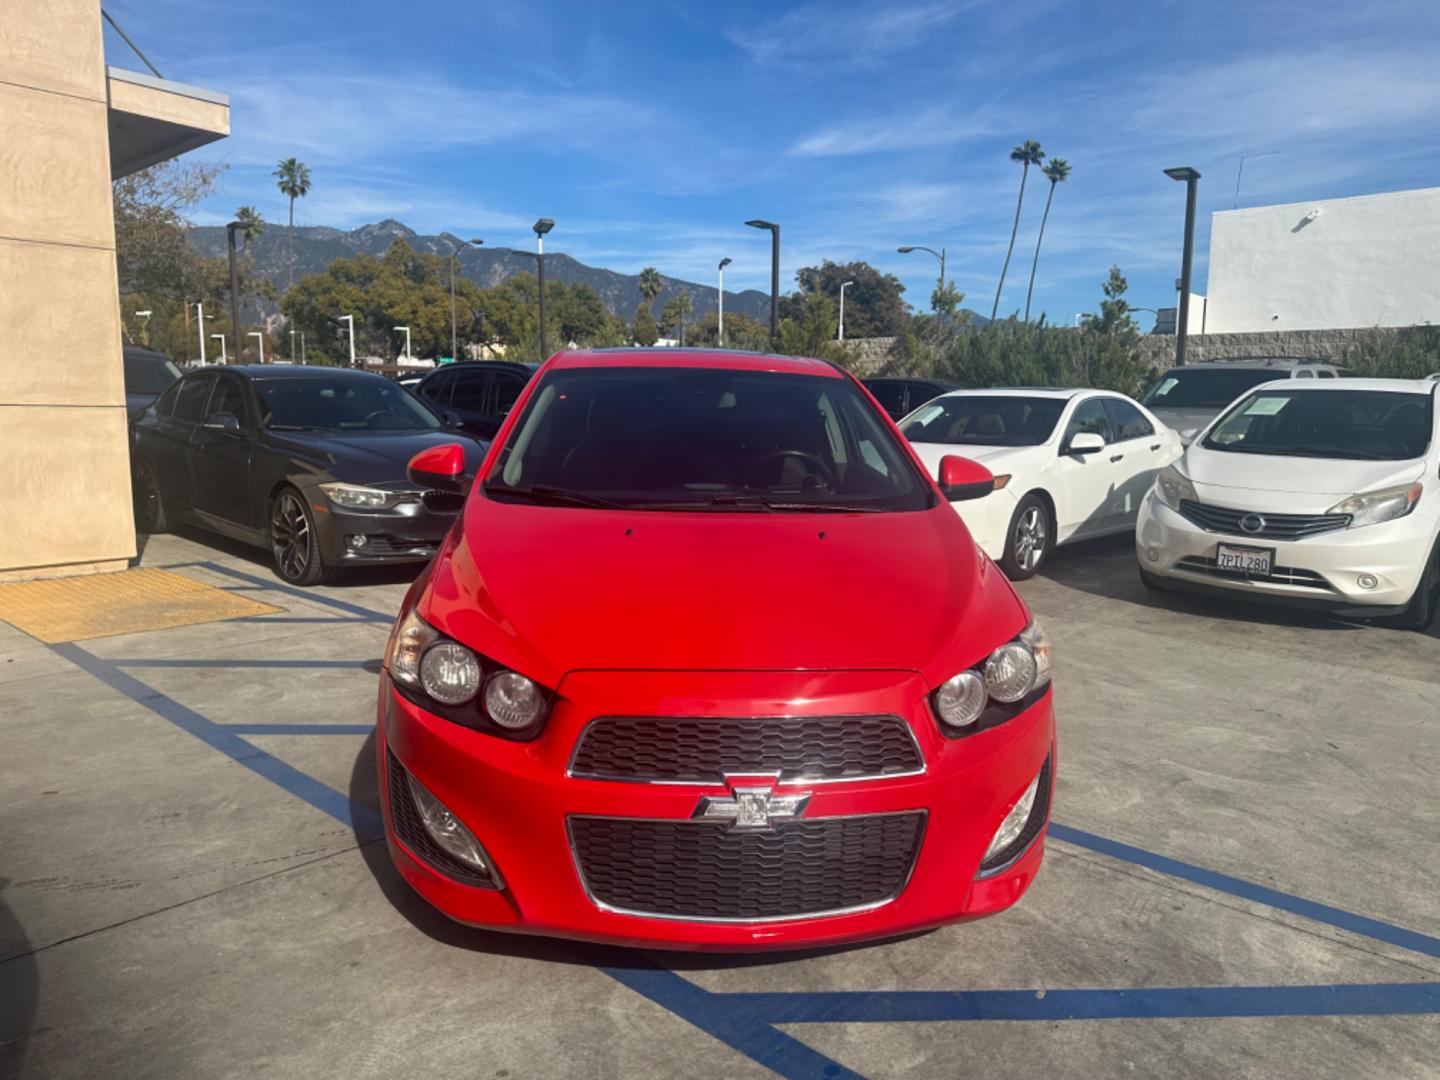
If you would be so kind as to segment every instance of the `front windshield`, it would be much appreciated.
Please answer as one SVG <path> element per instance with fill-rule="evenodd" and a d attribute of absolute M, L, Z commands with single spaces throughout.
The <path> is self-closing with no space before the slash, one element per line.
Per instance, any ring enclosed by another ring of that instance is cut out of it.
<path fill-rule="evenodd" d="M 304 376 L 292 378 L 260 378 L 256 382 L 262 415 L 262 426 L 274 430 L 305 430 L 358 432 L 381 431 L 434 430 L 443 426 L 438 417 L 404 388 L 379 376 L 360 373 L 338 374 L 331 376 Z"/>
<path fill-rule="evenodd" d="M 1045 397 L 975 395 L 971 396 L 948 396 L 936 399 L 916 411 L 900 425 L 900 430 L 911 442 L 993 446 L 1035 446 L 1044 443 L 1051 435 L 1065 406 L 1064 399 Z"/>
<path fill-rule="evenodd" d="M 1337 390 L 1276 390 L 1259 391 L 1240 403 L 1213 428 L 1202 445 L 1208 449 L 1231 452 L 1338 459 L 1381 460 L 1409 460 L 1425 454 L 1432 432 L 1431 395 L 1406 392 Z"/>
<path fill-rule="evenodd" d="M 484 487 L 491 498 L 568 505 L 649 509 L 795 511 L 916 511 L 931 506 L 932 491 L 870 403 L 848 379 L 728 369 L 630 367 L 552 369 L 536 388 Z"/>
<path fill-rule="evenodd" d="M 1282 370 L 1249 368 L 1233 370 L 1208 369 L 1172 370 L 1160 378 L 1142 397 L 1142 403 L 1152 408 L 1163 409 L 1222 409 L 1247 391 L 1263 383 L 1285 378 L 1287 373 Z"/>
<path fill-rule="evenodd" d="M 167 358 L 159 356 L 144 356 L 126 355 L 123 359 L 123 378 L 126 394 L 148 394 L 159 395 L 181 376 L 180 368 Z"/>

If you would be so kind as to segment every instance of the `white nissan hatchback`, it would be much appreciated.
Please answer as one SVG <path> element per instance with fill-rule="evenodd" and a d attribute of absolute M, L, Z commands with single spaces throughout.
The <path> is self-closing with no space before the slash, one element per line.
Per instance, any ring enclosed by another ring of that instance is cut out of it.
<path fill-rule="evenodd" d="M 1423 630 L 1432 620 L 1440 587 L 1440 440 L 1437 436 L 1437 382 L 1427 380 L 1351 379 L 1330 382 L 1289 380 L 1261 385 L 1237 401 L 1196 438 L 1179 461 L 1161 471 L 1139 510 L 1136 538 L 1141 577 L 1147 585 L 1229 592 L 1362 616 L 1402 615 L 1407 625 Z"/>

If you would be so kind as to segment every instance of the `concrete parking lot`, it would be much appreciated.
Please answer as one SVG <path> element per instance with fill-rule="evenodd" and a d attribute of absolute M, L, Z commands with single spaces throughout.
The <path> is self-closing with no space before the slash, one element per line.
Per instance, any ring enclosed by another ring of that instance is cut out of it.
<path fill-rule="evenodd" d="M 371 729 L 378 660 L 409 574 L 362 577 L 308 592 L 285 588 L 250 554 L 186 536 L 149 539 L 142 561 L 276 606 L 277 614 L 49 646 L 0 624 L 0 1075 L 39 1077 L 410 1076 L 789 1077 L 1433 1077 L 1440 1074 L 1440 749 L 1440 625 L 1427 635 L 1144 592 L 1126 540 L 1067 548 L 1023 592 L 1056 641 L 1061 773 L 1046 864 L 1032 891 L 1011 911 L 989 920 L 862 948 L 741 958 L 632 952 L 466 930 L 435 914 L 395 877 L 379 834 Z"/>

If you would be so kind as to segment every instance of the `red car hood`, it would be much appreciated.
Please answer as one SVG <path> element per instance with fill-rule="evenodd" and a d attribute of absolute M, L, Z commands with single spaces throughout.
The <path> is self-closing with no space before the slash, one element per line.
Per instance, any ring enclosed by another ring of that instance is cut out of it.
<path fill-rule="evenodd" d="M 438 559 L 419 612 L 448 635 L 553 687 L 566 672 L 584 669 L 713 670 L 915 670 L 939 680 L 978 660 L 1024 627 L 1028 614 L 1001 573 L 974 546 L 960 519 L 944 504 L 925 512 L 866 514 L 643 512 L 561 508 L 499 503 L 475 493 L 468 502 L 458 542 Z"/>

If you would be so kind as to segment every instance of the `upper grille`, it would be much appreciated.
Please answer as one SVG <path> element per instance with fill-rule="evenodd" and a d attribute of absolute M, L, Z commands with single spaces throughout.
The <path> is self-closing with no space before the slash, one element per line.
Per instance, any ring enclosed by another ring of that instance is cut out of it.
<path fill-rule="evenodd" d="M 1305 515 L 1271 513 L 1228 508 L 1189 500 L 1181 500 L 1179 512 L 1186 518 L 1206 530 L 1240 536 L 1280 540 L 1296 540 L 1326 532 L 1346 528 L 1351 520 L 1351 515 L 1339 514 Z M 1241 518 L 1256 517 L 1263 523 L 1256 531 L 1248 531 L 1240 526 Z"/>
<path fill-rule="evenodd" d="M 452 857 L 436 844 L 423 825 L 409 789 L 408 772 L 391 751 L 387 750 L 388 788 L 391 824 L 396 836 L 415 854 L 445 874 L 467 884 L 495 888 L 495 882 L 488 876 Z"/>
<path fill-rule="evenodd" d="M 898 895 L 908 879 L 924 833 L 924 811 L 787 821 L 767 830 L 746 831 L 708 822 L 575 816 L 568 819 L 572 845 L 583 882 L 594 900 L 620 911 L 653 916 L 722 921 L 758 921 L 816 915 L 882 904 Z"/>
<path fill-rule="evenodd" d="M 571 774 L 584 777 L 689 782 L 721 782 L 725 775 L 779 773 L 782 780 L 836 780 L 915 773 L 924 767 L 920 752 L 907 724 L 898 716 L 870 715 L 866 716 L 723 718 L 603 717 L 592 722 L 583 732 L 571 763 Z"/>

